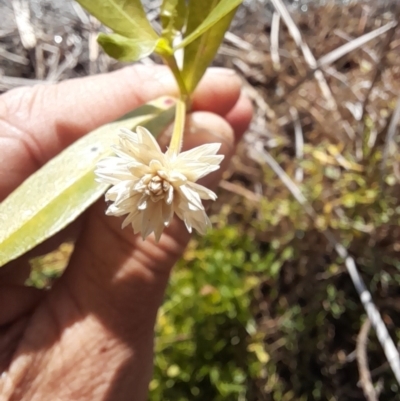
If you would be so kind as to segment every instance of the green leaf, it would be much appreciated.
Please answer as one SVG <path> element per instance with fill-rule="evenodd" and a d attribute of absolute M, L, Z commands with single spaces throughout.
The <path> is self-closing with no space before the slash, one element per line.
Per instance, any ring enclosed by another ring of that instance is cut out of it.
<path fill-rule="evenodd" d="M 189 7 L 188 25 L 186 31 L 185 38 L 174 50 L 188 46 L 192 42 L 208 30 L 214 25 L 228 14 L 235 10 L 242 2 L 242 0 L 210 0 L 206 1 L 190 0 Z"/>
<path fill-rule="evenodd" d="M 151 38 L 155 40 L 159 37 L 158 36 L 148 21 L 147 17 L 140 0 L 77 0 L 78 3 L 94 16 L 102 23 L 110 28 L 115 32 L 123 36 L 130 38 Z"/>
<path fill-rule="evenodd" d="M 150 54 L 156 46 L 158 36 L 149 22 L 140 0 L 77 0 L 79 4 L 87 10 L 101 22 L 113 30 L 118 35 L 111 35 L 105 40 L 106 35 L 101 35 L 100 44 L 106 44 L 105 50 L 108 54 L 113 53 L 125 55 L 129 54 L 132 57 L 128 60 L 137 60 Z M 121 37 L 132 39 L 123 41 Z M 130 45 L 132 49 L 128 49 Z"/>
<path fill-rule="evenodd" d="M 113 34 L 107 35 L 103 33 L 100 33 L 97 40 L 107 54 L 112 57 L 120 61 L 136 61 L 151 54 L 154 50 L 157 42 L 137 39 L 128 38 L 117 34 Z"/>
<path fill-rule="evenodd" d="M 186 20 L 187 12 L 187 7 L 186 0 L 164 0 L 161 6 L 160 15 L 161 23 L 163 28 L 162 37 L 167 39 L 171 46 L 175 37 L 183 27 Z"/>
<path fill-rule="evenodd" d="M 94 179 L 94 169 L 97 162 L 112 153 L 111 145 L 115 142 L 117 132 L 123 127 L 133 129 L 138 125 L 142 125 L 152 130 L 153 135 L 157 136 L 173 119 L 175 101 L 164 97 L 139 108 L 124 118 L 96 129 L 71 145 L 30 177 L 0 204 L 0 266 L 22 255 L 61 230 L 75 219 L 105 192 L 107 185 L 97 183 Z"/>
<path fill-rule="evenodd" d="M 200 3 L 196 0 L 192 0 L 189 4 L 189 10 L 188 21 L 186 31 L 186 36 L 183 41 L 178 47 L 185 46 L 184 60 L 182 74 L 187 90 L 192 93 L 209 65 L 212 61 L 220 45 L 236 11 L 236 6 L 242 2 L 238 0 L 236 1 L 214 0 Z"/>

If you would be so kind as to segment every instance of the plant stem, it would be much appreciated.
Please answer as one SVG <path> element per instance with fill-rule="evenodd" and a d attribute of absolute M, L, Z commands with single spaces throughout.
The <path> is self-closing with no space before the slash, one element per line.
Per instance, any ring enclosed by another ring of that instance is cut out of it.
<path fill-rule="evenodd" d="M 180 153 L 182 145 L 185 124 L 186 110 L 186 96 L 181 94 L 181 97 L 177 100 L 176 107 L 174 126 L 169 148 L 167 152 L 171 157 L 175 157 Z"/>
<path fill-rule="evenodd" d="M 174 55 L 173 54 L 169 56 L 164 56 L 165 63 L 168 65 L 176 80 L 180 92 L 180 96 L 176 104 L 176 109 L 173 133 L 171 138 L 170 145 L 168 149 L 167 154 L 172 157 L 176 157 L 180 153 L 182 145 L 185 123 L 186 114 L 186 110 L 190 98 L 185 84 L 182 78 L 181 72 L 176 62 Z"/>
<path fill-rule="evenodd" d="M 172 56 L 164 56 L 165 63 L 168 65 L 172 72 L 178 85 L 181 96 L 185 96 L 186 98 L 190 97 L 188 92 L 185 84 L 182 78 L 181 71 L 180 71 L 175 59 L 174 55 L 170 55 Z"/>

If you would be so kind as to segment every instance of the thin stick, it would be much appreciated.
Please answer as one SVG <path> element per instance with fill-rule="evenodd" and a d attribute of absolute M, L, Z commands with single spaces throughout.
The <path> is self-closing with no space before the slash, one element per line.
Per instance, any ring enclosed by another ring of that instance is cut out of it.
<path fill-rule="evenodd" d="M 369 319 L 366 319 L 361 328 L 358 337 L 357 336 L 356 353 L 357 361 L 360 378 L 360 384 L 362 388 L 365 398 L 369 401 L 379 401 L 371 379 L 371 374 L 369 369 L 367 353 L 367 349 L 368 335 L 371 327 L 371 323 Z"/>
<path fill-rule="evenodd" d="M 231 182 L 225 180 L 221 180 L 219 184 L 219 187 L 223 188 L 225 190 L 243 197 L 250 201 L 255 203 L 259 203 L 262 199 L 262 196 L 247 189 L 241 186 Z"/>
<path fill-rule="evenodd" d="M 73 1 L 70 3 L 76 14 L 80 20 L 83 25 L 84 26 L 88 26 L 90 22 L 89 17 L 80 5 L 80 4 L 74 1 Z"/>
<path fill-rule="evenodd" d="M 273 65 L 273 67 L 275 71 L 279 71 L 281 66 L 280 62 L 279 47 L 279 38 L 280 18 L 280 14 L 276 12 L 274 12 L 272 17 L 271 28 L 271 43 L 270 48 L 271 58 Z"/>
<path fill-rule="evenodd" d="M 368 33 L 360 37 L 333 50 L 316 61 L 316 65 L 314 68 L 310 66 L 310 69 L 304 77 L 282 97 L 282 102 L 286 100 L 288 95 L 299 87 L 313 75 L 318 68 L 325 68 L 347 54 L 357 49 L 391 29 L 397 26 L 397 22 L 393 21 L 378 29 Z"/>
<path fill-rule="evenodd" d="M 97 71 L 97 62 L 99 55 L 99 46 L 97 40 L 98 32 L 100 28 L 100 23 L 94 16 L 89 16 L 90 22 L 89 26 L 90 26 L 88 45 L 89 45 L 89 74 L 94 75 Z"/>
<path fill-rule="evenodd" d="M 35 47 L 37 43 L 37 41 L 33 26 L 30 20 L 30 14 L 29 1 L 25 0 L 13 0 L 12 5 L 14 10 L 15 18 L 22 44 L 25 49 L 31 49 Z"/>
<path fill-rule="evenodd" d="M 308 45 L 303 39 L 299 29 L 293 20 L 288 10 L 282 0 L 271 0 L 271 1 L 275 8 L 282 18 L 287 26 L 292 37 L 297 45 L 301 50 L 303 54 L 305 60 L 309 67 L 313 70 L 315 70 L 314 75 L 318 83 L 320 88 L 323 95 L 327 101 L 327 105 L 330 110 L 337 110 L 338 107 L 332 93 L 326 80 L 322 72 L 318 68 L 317 62 Z"/>
<path fill-rule="evenodd" d="M 387 130 L 387 134 L 383 151 L 382 159 L 380 165 L 381 179 L 383 183 L 383 176 L 387 160 L 391 146 L 393 143 L 393 141 L 398 124 L 400 120 L 400 95 L 397 100 L 395 109 L 393 113 Z"/>
<path fill-rule="evenodd" d="M 361 47 L 370 41 L 382 35 L 391 29 L 395 28 L 398 24 L 396 20 L 388 23 L 382 27 L 361 36 L 337 48 L 325 55 L 318 59 L 316 63 L 316 68 L 320 68 L 327 65 L 331 64 L 342 57 L 351 52 Z"/>
<path fill-rule="evenodd" d="M 235 46 L 239 49 L 247 51 L 252 51 L 254 50 L 254 46 L 248 42 L 240 38 L 240 37 L 229 31 L 227 31 L 224 36 L 225 40 L 229 42 Z"/>
<path fill-rule="evenodd" d="M 296 158 L 298 162 L 302 160 L 304 154 L 303 150 L 304 144 L 304 140 L 302 128 L 300 120 L 297 109 L 294 107 L 290 107 L 289 111 L 291 115 L 294 127 L 295 141 L 295 146 Z M 303 175 L 303 170 L 299 165 L 295 172 L 295 180 L 302 183 L 304 174 Z"/>
<path fill-rule="evenodd" d="M 0 47 L 0 57 L 3 58 L 7 59 L 15 63 L 21 64 L 23 65 L 27 65 L 29 64 L 29 60 L 25 57 L 12 53 Z"/>

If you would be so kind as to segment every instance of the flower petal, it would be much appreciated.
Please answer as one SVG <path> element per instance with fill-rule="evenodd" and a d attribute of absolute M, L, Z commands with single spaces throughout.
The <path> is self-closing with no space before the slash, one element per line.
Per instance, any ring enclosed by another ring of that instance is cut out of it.
<path fill-rule="evenodd" d="M 142 163 L 135 160 L 134 162 L 133 160 L 127 164 L 127 168 L 132 175 L 138 178 L 140 178 L 147 174 L 151 173 L 151 169 L 146 165 Z"/>
<path fill-rule="evenodd" d="M 148 205 L 149 202 L 152 202 L 149 200 L 149 196 L 147 194 L 143 194 L 141 198 L 138 203 L 137 208 L 138 210 L 142 211 L 146 209 Z"/>
<path fill-rule="evenodd" d="M 215 155 L 211 156 L 205 156 L 199 159 L 198 162 L 199 162 L 212 165 L 218 165 L 221 163 L 225 156 L 223 155 Z"/>
<path fill-rule="evenodd" d="M 187 181 L 187 177 L 183 174 L 181 172 L 177 171 L 161 170 L 161 169 L 157 171 L 158 175 L 165 180 L 166 180 L 177 185 L 179 185 Z"/>
<path fill-rule="evenodd" d="M 166 198 L 165 197 L 165 202 L 169 205 L 171 205 L 173 201 L 174 197 L 174 187 L 171 185 L 168 190 Z"/>
<path fill-rule="evenodd" d="M 198 193 L 194 191 L 187 186 L 185 185 L 181 185 L 178 190 L 182 195 L 189 203 L 195 207 L 195 211 L 196 209 L 200 210 L 203 210 L 204 208 L 202 204 L 201 199 Z"/>
<path fill-rule="evenodd" d="M 161 209 L 159 203 L 155 203 L 150 200 L 146 209 L 142 213 L 141 232 L 143 240 L 154 231 L 156 236 L 156 241 L 159 236 L 164 228 L 164 226 L 161 215 Z"/>
<path fill-rule="evenodd" d="M 194 182 L 210 173 L 219 169 L 219 165 L 208 165 L 210 164 L 191 162 L 193 163 L 188 163 L 185 167 L 184 171 L 181 173 L 185 174 L 188 180 Z"/>
<path fill-rule="evenodd" d="M 196 229 L 201 235 L 204 235 L 209 227 L 211 227 L 211 223 L 207 215 L 204 210 L 189 210 L 185 202 L 181 201 L 175 206 L 175 212 L 180 219 L 184 222 L 189 232 L 192 232 L 192 228 Z"/>
<path fill-rule="evenodd" d="M 141 143 L 147 146 L 152 150 L 155 152 L 162 153 L 161 149 L 159 145 L 154 137 L 146 128 L 139 126 L 137 127 L 136 128 L 136 132 L 138 136 L 140 143 Z"/>
<path fill-rule="evenodd" d="M 137 210 L 137 205 L 139 200 L 141 196 L 141 194 L 134 194 L 136 195 L 130 197 L 123 200 L 119 203 L 114 203 L 110 205 L 106 212 L 107 215 L 121 216 Z"/>
<path fill-rule="evenodd" d="M 221 146 L 221 143 L 208 143 L 210 144 L 205 144 L 194 148 L 184 152 L 180 153 L 177 158 L 179 160 L 199 160 L 201 157 L 215 155 L 219 150 Z"/>
<path fill-rule="evenodd" d="M 183 219 L 183 220 L 186 227 L 189 233 L 192 233 L 192 226 L 190 222 L 191 221 L 186 218 Z"/>
<path fill-rule="evenodd" d="M 117 206 L 124 200 L 130 197 L 131 193 L 131 189 L 132 185 L 135 182 L 129 181 L 123 181 L 113 187 L 107 192 L 106 196 L 106 200 L 113 200 Z"/>
<path fill-rule="evenodd" d="M 122 229 L 123 229 L 131 223 L 134 228 L 134 220 L 140 218 L 141 218 L 140 213 L 140 211 L 136 210 L 128 214 L 128 215 L 124 220 L 122 224 Z"/>
<path fill-rule="evenodd" d="M 137 132 L 132 131 L 127 128 L 124 127 L 120 129 L 119 138 L 122 139 L 126 139 L 130 142 L 137 144 L 139 143 L 139 139 L 137 134 L 135 133 Z"/>
<path fill-rule="evenodd" d="M 205 187 L 199 184 L 191 182 L 188 182 L 186 185 L 192 190 L 199 194 L 200 198 L 206 200 L 211 200 L 215 201 L 217 199 L 217 195 L 212 191 Z"/>
<path fill-rule="evenodd" d="M 164 202 L 161 203 L 162 212 L 162 216 L 163 222 L 165 227 L 169 226 L 170 223 L 172 219 L 174 213 L 173 206 Z"/>
<path fill-rule="evenodd" d="M 119 145 L 113 147 L 117 155 L 125 159 L 131 158 L 148 166 L 152 159 L 160 160 L 163 164 L 166 158 L 155 139 L 148 130 L 142 127 L 137 127 L 137 133 L 135 133 L 126 129 L 121 129 L 122 133 L 119 134 Z"/>
<path fill-rule="evenodd" d="M 192 212 L 189 214 L 185 214 L 185 218 L 192 227 L 202 235 L 206 234 L 207 230 L 211 227 L 211 222 L 204 210 L 200 210 L 198 211 Z"/>
<path fill-rule="evenodd" d="M 154 229 L 155 240 L 158 244 L 159 241 L 161 236 L 164 229 L 164 227 L 159 225 Z"/>

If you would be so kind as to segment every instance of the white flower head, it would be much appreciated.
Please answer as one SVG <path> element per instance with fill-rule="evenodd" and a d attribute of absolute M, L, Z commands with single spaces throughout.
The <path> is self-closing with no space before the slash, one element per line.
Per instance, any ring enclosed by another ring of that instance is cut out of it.
<path fill-rule="evenodd" d="M 136 133 L 124 128 L 119 135 L 119 143 L 114 148 L 116 156 L 105 158 L 98 163 L 95 173 L 99 182 L 107 183 L 113 186 L 106 192 L 106 200 L 114 202 L 107 209 L 106 214 L 116 216 L 127 215 L 122 224 L 122 229 L 131 223 L 135 234 L 141 232 L 143 240 L 153 231 L 158 242 L 164 228 L 170 224 L 174 213 L 184 222 L 189 232 L 194 228 L 203 235 L 211 224 L 202 204 L 202 199 L 216 200 L 216 194 L 207 188 L 196 183 L 196 181 L 213 171 L 217 170 L 224 156 L 216 154 L 222 144 L 217 143 L 206 144 L 187 151 L 175 154 L 163 153 L 155 139 L 149 131 L 142 127 L 136 127 Z"/>

